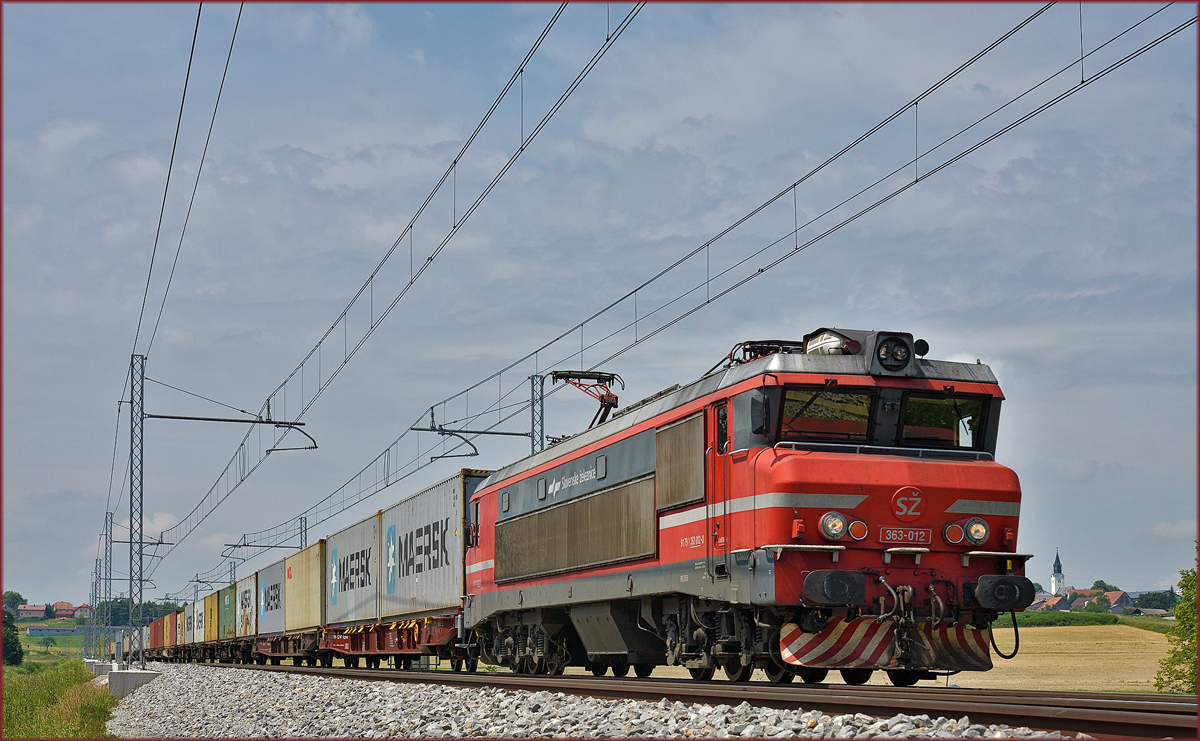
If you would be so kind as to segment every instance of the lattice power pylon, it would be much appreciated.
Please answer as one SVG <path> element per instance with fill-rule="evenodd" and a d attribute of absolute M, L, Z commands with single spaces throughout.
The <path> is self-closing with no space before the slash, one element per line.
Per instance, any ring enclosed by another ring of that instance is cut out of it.
<path fill-rule="evenodd" d="M 145 356 L 133 354 L 131 360 L 131 395 L 130 506 L 130 573 L 130 624 L 133 628 L 130 647 L 131 658 L 136 653 L 140 667 L 144 669 L 144 659 L 141 628 L 143 592 L 143 444 Z M 136 618 L 134 612 L 135 605 L 137 609 Z"/>

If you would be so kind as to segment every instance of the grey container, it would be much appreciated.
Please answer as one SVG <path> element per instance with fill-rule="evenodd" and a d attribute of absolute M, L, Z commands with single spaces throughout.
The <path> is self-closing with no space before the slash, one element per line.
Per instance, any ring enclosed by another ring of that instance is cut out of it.
<path fill-rule="evenodd" d="M 380 513 L 376 514 L 328 537 L 326 543 L 325 616 L 329 627 L 374 623 L 378 617 L 380 546 L 379 538 Z"/>
<path fill-rule="evenodd" d="M 490 472 L 464 469 L 459 474 L 426 489 L 383 511 L 381 518 L 381 553 L 383 578 L 380 591 L 380 618 L 385 621 L 441 614 L 461 608 L 465 590 L 464 555 L 464 516 L 467 500 Z"/>
<path fill-rule="evenodd" d="M 257 571 L 257 595 L 256 606 L 258 635 L 278 635 L 284 633 L 284 560 Z"/>

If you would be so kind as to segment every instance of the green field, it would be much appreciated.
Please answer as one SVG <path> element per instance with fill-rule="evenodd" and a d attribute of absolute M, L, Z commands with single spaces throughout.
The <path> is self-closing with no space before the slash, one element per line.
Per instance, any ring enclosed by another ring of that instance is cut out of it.
<path fill-rule="evenodd" d="M 89 684 L 93 677 L 80 659 L 58 659 L 53 663 L 24 663 L 19 667 L 5 667 L 3 687 L 3 737 L 8 738 L 93 738 L 106 736 L 105 724 L 118 701 L 104 687 Z"/>

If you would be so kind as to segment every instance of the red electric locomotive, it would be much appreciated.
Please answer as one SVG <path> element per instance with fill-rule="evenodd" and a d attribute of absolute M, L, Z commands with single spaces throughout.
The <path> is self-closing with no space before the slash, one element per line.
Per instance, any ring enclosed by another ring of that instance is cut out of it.
<path fill-rule="evenodd" d="M 850 685 L 866 682 L 874 669 L 885 669 L 894 684 L 907 685 L 942 672 L 991 669 L 990 626 L 1000 614 L 1028 607 L 1035 591 L 1023 573 L 1028 554 L 1016 553 L 1020 490 L 1016 474 L 993 461 L 1002 394 L 987 365 L 923 359 L 929 347 L 909 334 L 821 328 L 798 342 L 767 341 L 738 344 L 721 369 L 626 408 L 605 423 L 493 473 L 470 498 L 467 514 L 466 593 L 460 647 L 479 659 L 528 673 L 560 673 L 569 665 L 587 666 L 595 673 L 648 675 L 656 665 L 683 665 L 696 679 L 710 679 L 718 666 L 734 682 L 763 667 L 770 680 L 820 682 L 835 668 Z"/>

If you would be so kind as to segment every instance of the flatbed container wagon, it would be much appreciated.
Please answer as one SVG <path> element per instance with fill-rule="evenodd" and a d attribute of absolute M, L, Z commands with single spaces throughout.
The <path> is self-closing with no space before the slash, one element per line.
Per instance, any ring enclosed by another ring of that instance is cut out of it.
<path fill-rule="evenodd" d="M 292 657 L 297 664 L 306 660 L 311 666 L 316 664 L 321 634 L 324 627 L 324 609 L 325 551 L 326 541 L 323 539 L 284 559 L 283 616 L 284 630 L 282 635 L 265 637 L 260 633 L 257 650 L 259 654 L 270 658 L 274 664 L 284 657 Z"/>
<path fill-rule="evenodd" d="M 328 621 L 318 657 L 328 667 L 336 657 L 355 668 L 362 659 L 368 667 L 376 667 L 390 656 L 399 668 L 408 668 L 413 659 L 435 655 L 449 660 L 460 669 L 467 655 L 457 646 L 466 576 L 463 558 L 467 528 L 466 501 L 490 472 L 464 469 L 457 474 L 414 495 L 327 539 L 329 569 L 338 568 L 337 579 L 331 575 L 326 586 L 326 616 Z"/>

